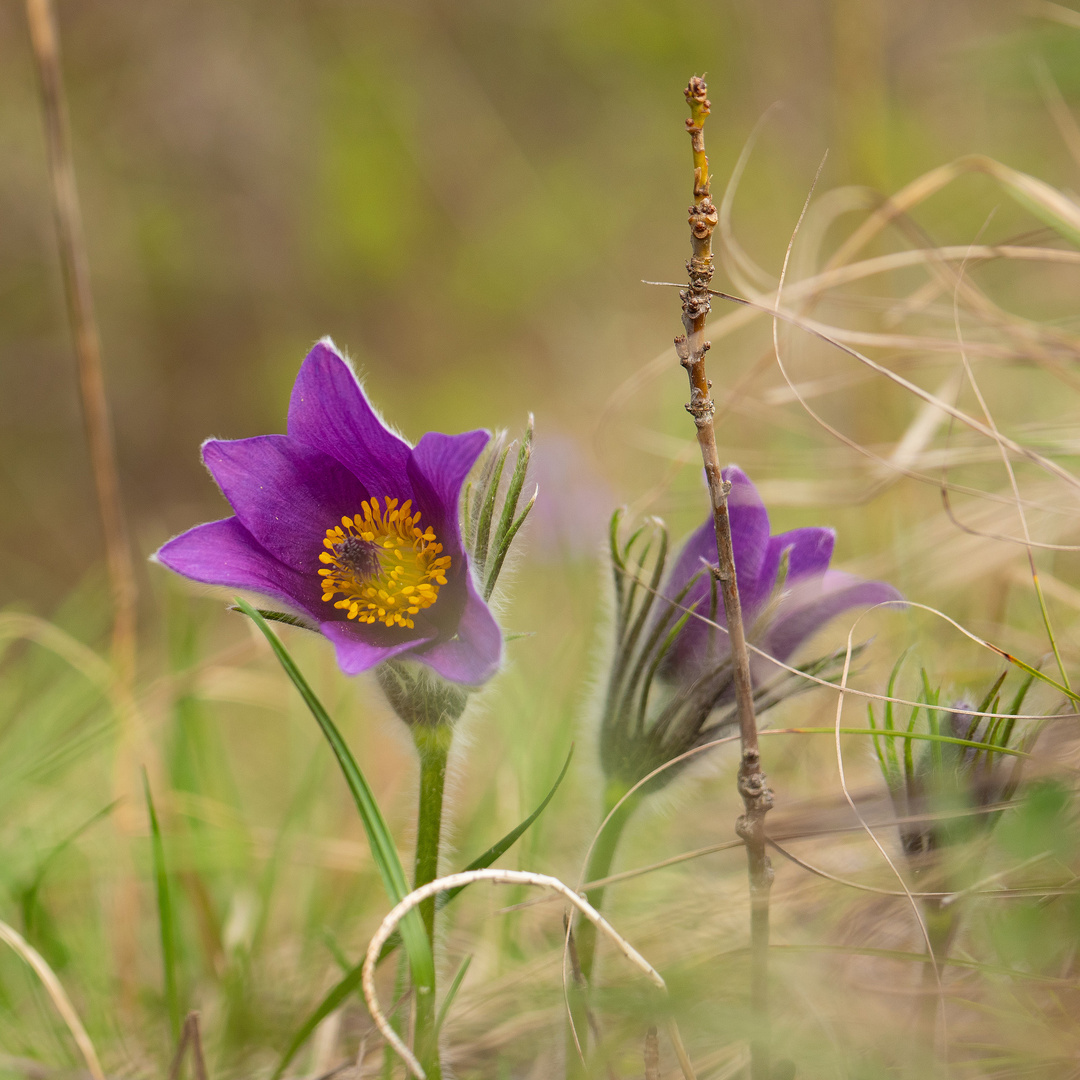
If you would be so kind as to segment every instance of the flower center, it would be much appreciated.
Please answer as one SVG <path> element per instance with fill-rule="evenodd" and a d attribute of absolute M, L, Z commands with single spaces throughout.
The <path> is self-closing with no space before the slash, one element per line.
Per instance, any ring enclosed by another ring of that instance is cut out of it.
<path fill-rule="evenodd" d="M 322 577 L 323 601 L 331 601 L 339 592 L 342 597 L 334 602 L 336 608 L 347 609 L 347 618 L 370 624 L 381 622 L 388 627 L 414 628 L 412 616 L 435 603 L 441 585 L 445 585 L 451 557 L 439 555 L 443 549 L 430 526 L 422 530 L 419 525 L 420 512 L 411 513 L 411 500 L 398 507 L 398 500 L 372 498 L 362 503 L 362 512 L 351 518 L 343 517 L 340 525 L 327 530 L 319 560 L 326 565 L 317 572 Z"/>

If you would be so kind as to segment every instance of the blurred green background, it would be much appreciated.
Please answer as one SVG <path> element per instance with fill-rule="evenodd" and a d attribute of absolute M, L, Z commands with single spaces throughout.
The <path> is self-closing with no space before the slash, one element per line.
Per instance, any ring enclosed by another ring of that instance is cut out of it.
<path fill-rule="evenodd" d="M 281 430 L 290 382 L 309 344 L 327 333 L 358 363 L 373 396 L 413 439 L 426 430 L 522 424 L 527 410 L 537 413 L 540 444 L 570 438 L 575 472 L 593 473 L 622 500 L 665 472 L 657 456 L 597 428 L 612 388 L 664 349 L 678 326 L 677 299 L 639 279 L 680 280 L 687 246 L 684 212 L 690 191 L 682 89 L 690 73 L 707 71 L 713 107 L 707 145 L 721 185 L 755 123 L 777 101 L 734 205 L 736 228 L 745 249 L 774 274 L 821 155 L 830 150 L 820 188 L 856 181 L 887 191 L 960 154 L 979 150 L 1068 188 L 1078 173 L 1041 94 L 1037 68 L 1045 66 L 1069 101 L 1080 96 L 1080 31 L 1060 7 L 988 0 L 778 0 L 766 3 L 323 3 L 116 3 L 58 5 L 76 159 L 124 488 L 140 552 L 225 507 L 197 461 L 200 440 Z M 101 558 L 49 206 L 41 122 L 23 10 L 11 3 L 0 11 L 0 595 L 46 611 Z M 652 426 L 682 437 L 683 375 L 673 363 L 642 399 Z M 965 215 L 962 198 L 932 224 L 937 242 L 968 242 L 981 225 L 988 201 Z M 762 445 L 761 418 L 743 418 L 720 432 L 729 458 L 745 443 Z M 724 356 L 721 378 L 737 377 L 754 357 L 747 348 Z"/>

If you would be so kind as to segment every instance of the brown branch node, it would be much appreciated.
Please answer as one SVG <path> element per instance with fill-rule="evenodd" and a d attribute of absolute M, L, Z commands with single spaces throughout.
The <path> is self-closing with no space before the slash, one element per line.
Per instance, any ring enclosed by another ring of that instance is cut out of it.
<path fill-rule="evenodd" d="M 710 236 L 718 223 L 718 211 L 712 203 L 706 190 L 701 193 L 703 200 L 690 206 L 688 212 L 688 218 L 694 238 L 702 241 Z M 695 177 L 699 178 L 700 169 L 695 169 Z M 697 185 L 695 185 L 695 196 L 699 195 Z M 710 265 L 712 260 L 710 255 Z"/>

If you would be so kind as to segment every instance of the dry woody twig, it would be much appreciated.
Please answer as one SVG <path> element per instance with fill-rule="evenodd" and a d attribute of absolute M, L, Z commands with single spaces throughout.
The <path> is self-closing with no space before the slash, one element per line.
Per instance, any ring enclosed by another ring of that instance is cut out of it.
<path fill-rule="evenodd" d="M 774 873 L 766 850 L 765 817 L 774 800 L 761 766 L 748 652 L 737 586 L 728 501 L 730 486 L 722 478 L 713 424 L 715 409 L 704 359 L 711 345 L 705 338 L 713 271 L 712 236 L 720 218 L 710 196 L 709 162 L 705 152 L 703 126 L 711 110 L 705 80 L 694 76 L 684 92 L 692 113 L 686 124 L 691 139 L 694 162 L 694 202 L 688 210 L 693 254 L 687 264 L 690 285 L 681 292 L 684 333 L 675 339 L 676 352 L 689 378 L 691 398 L 686 407 L 694 421 L 708 485 L 716 533 L 718 566 L 714 571 L 720 586 L 731 649 L 741 745 L 738 786 L 745 810 L 735 826 L 747 849 L 751 899 L 751 1006 L 755 1028 L 751 1040 L 751 1075 L 754 1080 L 765 1080 L 769 1075 L 768 994 L 769 894 Z"/>
<path fill-rule="evenodd" d="M 27 0 L 27 12 L 32 44 L 40 82 L 54 210 L 69 318 L 75 345 L 80 392 L 90 458 L 105 541 L 107 567 L 114 605 L 113 656 L 119 682 L 130 685 L 134 677 L 137 592 L 131 550 L 122 504 L 111 420 L 106 393 L 73 160 L 54 9 L 50 0 Z"/>

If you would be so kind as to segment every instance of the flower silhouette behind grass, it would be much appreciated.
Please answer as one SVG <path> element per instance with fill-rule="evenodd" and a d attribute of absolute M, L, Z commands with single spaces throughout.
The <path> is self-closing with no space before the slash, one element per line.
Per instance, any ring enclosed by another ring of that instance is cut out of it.
<path fill-rule="evenodd" d="M 203 460 L 234 510 L 234 516 L 195 527 L 164 544 L 155 557 L 167 567 L 195 581 L 252 591 L 285 605 L 333 642 L 342 671 L 352 676 L 396 657 L 419 660 L 445 679 L 468 686 L 483 684 L 498 668 L 502 650 L 501 630 L 473 582 L 459 527 L 459 501 L 464 480 L 490 438 L 484 430 L 452 436 L 429 431 L 414 448 L 387 427 L 373 409 L 352 370 L 327 338 L 308 353 L 293 387 L 286 434 L 227 441 L 212 439 L 203 444 Z"/>

